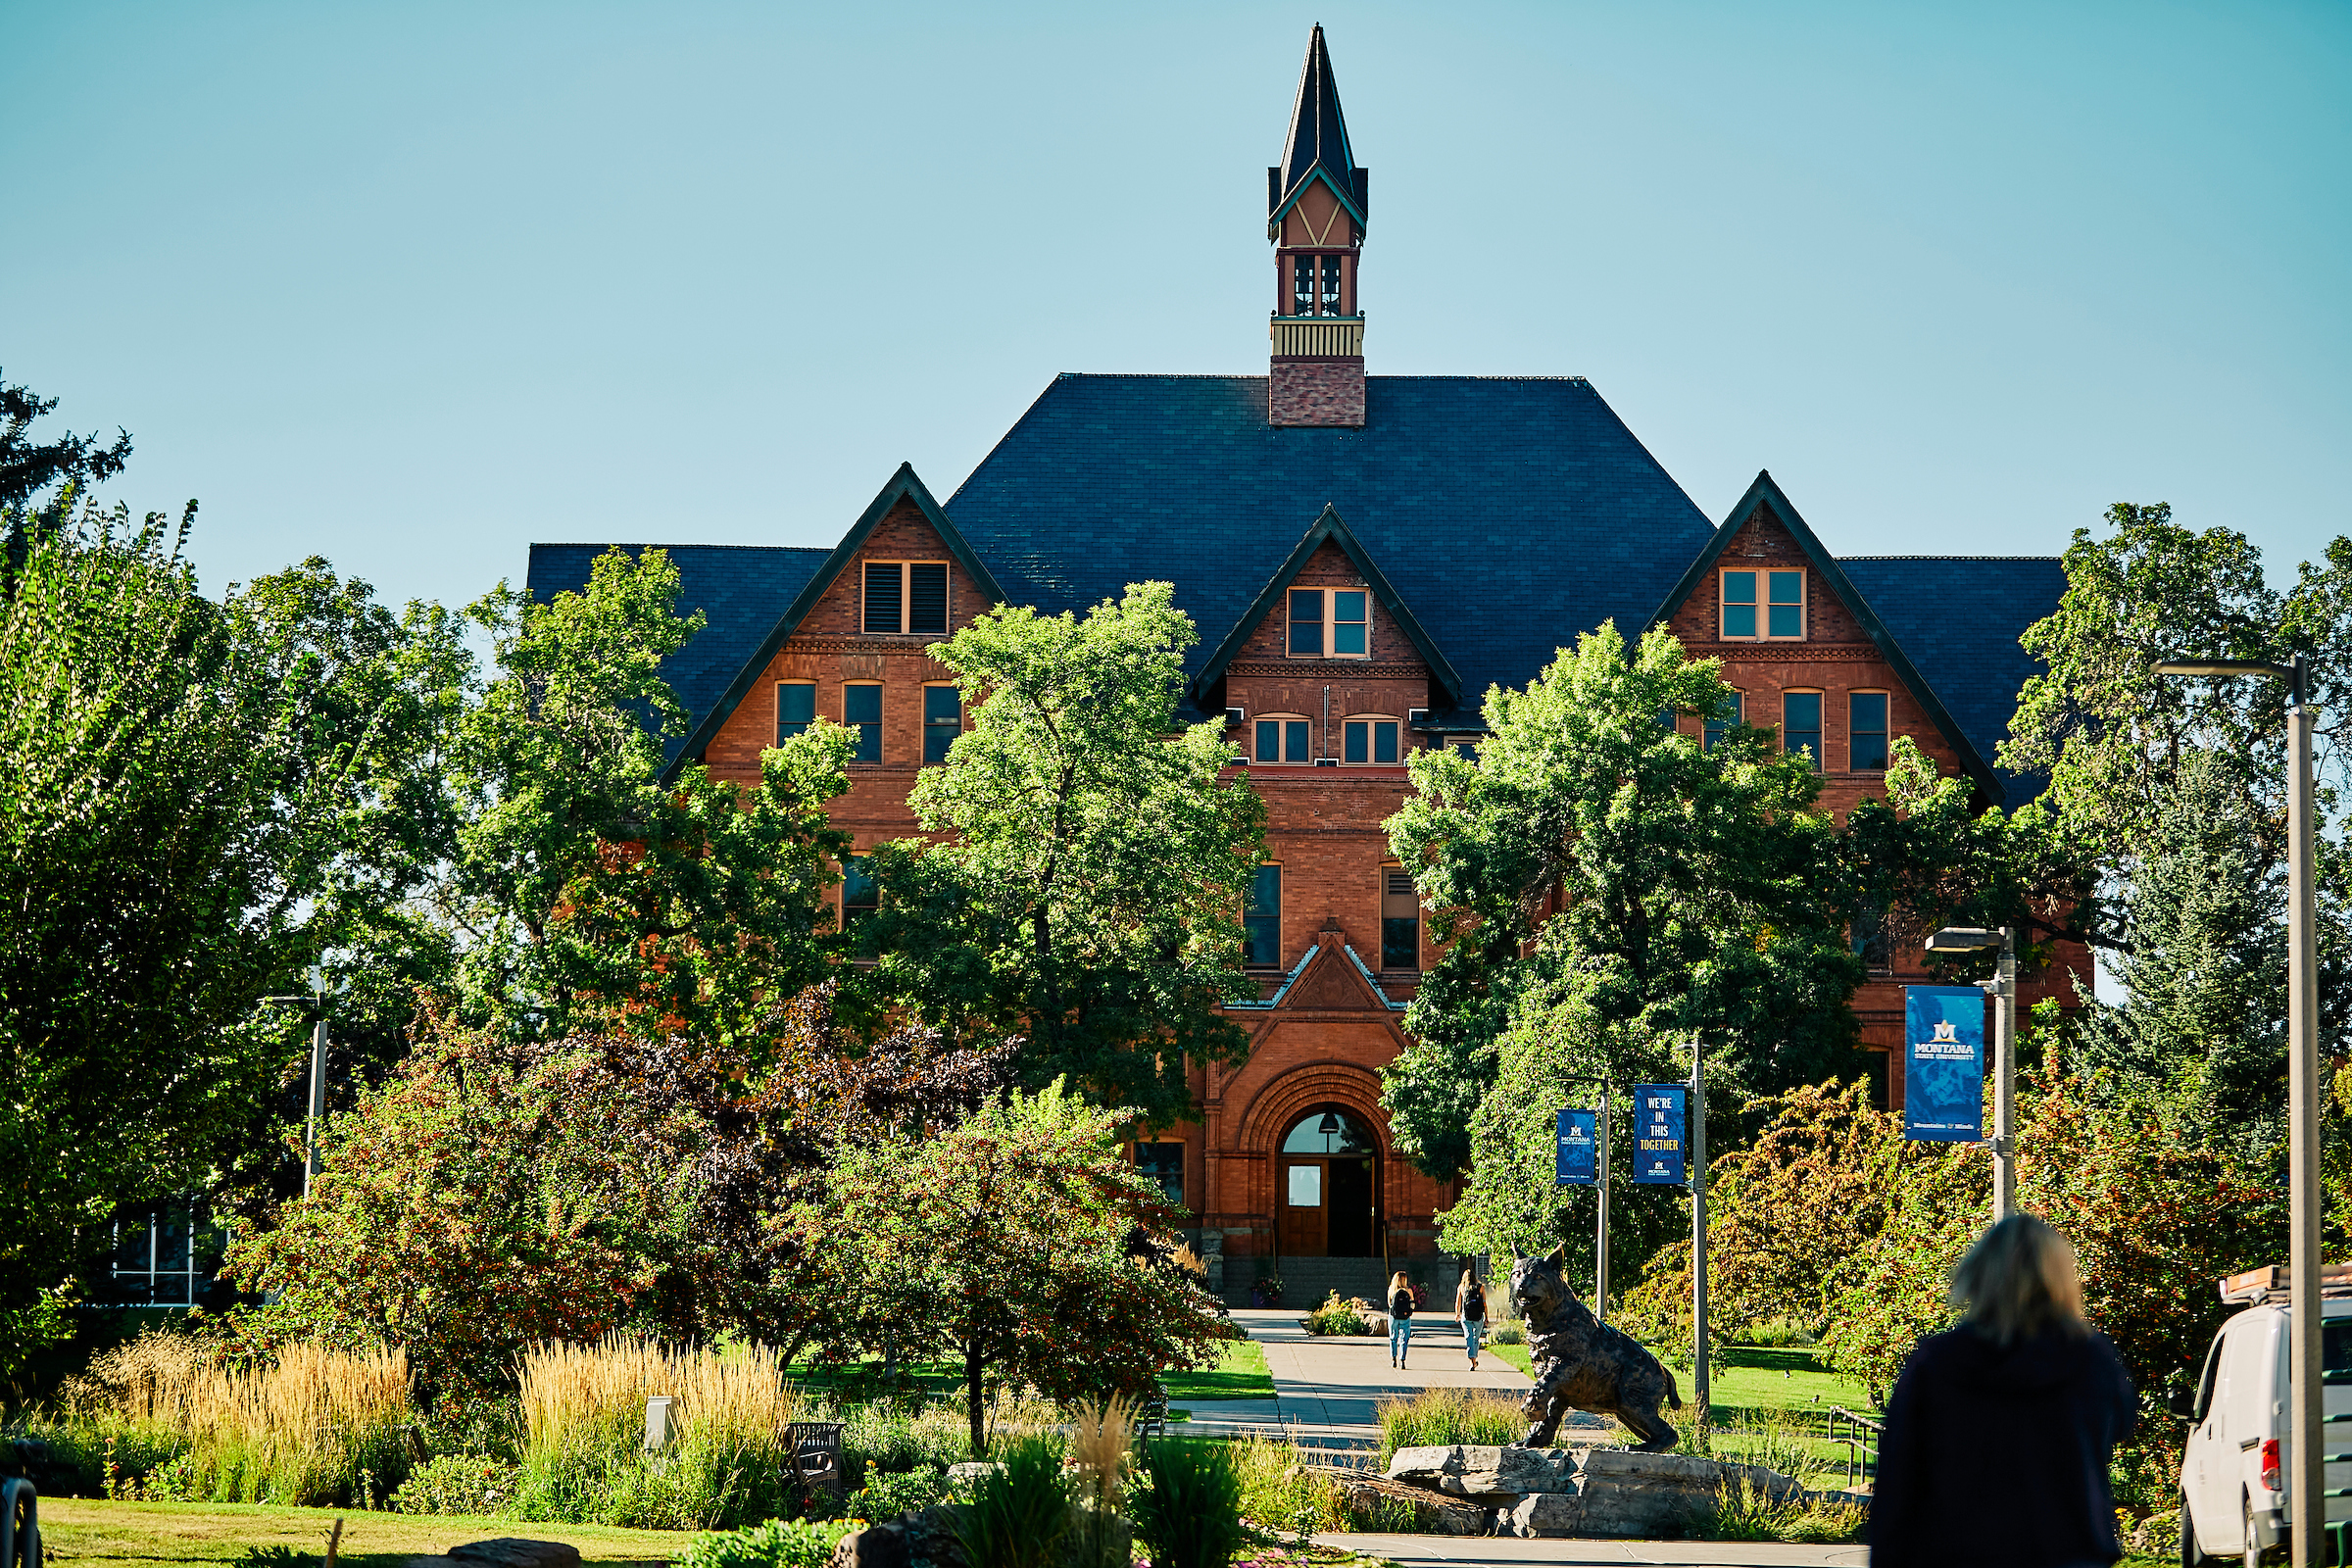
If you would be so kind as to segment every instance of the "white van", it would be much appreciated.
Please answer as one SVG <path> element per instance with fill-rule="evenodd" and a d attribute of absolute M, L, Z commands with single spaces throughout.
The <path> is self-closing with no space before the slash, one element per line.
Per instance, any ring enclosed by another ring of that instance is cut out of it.
<path fill-rule="evenodd" d="M 2290 1426 L 2287 1269 L 2272 1266 L 2221 1280 L 2223 1299 L 2245 1306 L 2217 1333 L 2189 1407 L 2176 1410 L 2191 1422 L 2180 1469 L 2182 1568 L 2198 1568 L 2227 1556 L 2257 1564 L 2286 1540 L 2286 1483 Z M 2323 1368 L 2329 1373 L 2352 1373 L 2352 1268 L 2333 1264 L 2323 1271 Z M 2352 1380 L 2338 1386 L 2331 1378 L 2323 1391 L 2326 1414 L 2352 1416 Z M 2328 1451 L 2352 1451 L 2352 1421 L 2325 1427 Z M 2329 1463 L 2326 1471 L 2329 1489 L 2352 1486 L 2352 1463 Z M 2352 1518 L 2352 1498 L 2330 1497 L 2325 1515 L 2330 1521 Z"/>

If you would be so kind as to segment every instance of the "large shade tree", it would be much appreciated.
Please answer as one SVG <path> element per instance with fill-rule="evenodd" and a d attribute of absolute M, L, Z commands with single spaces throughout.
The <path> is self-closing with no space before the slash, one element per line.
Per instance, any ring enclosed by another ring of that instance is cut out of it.
<path fill-rule="evenodd" d="M 1179 725 L 1183 654 L 1196 635 L 1165 583 L 1143 583 L 1078 616 L 1006 606 L 982 615 L 930 652 L 956 675 L 971 710 L 971 728 L 913 785 L 908 804 L 931 838 L 885 847 L 871 858 L 883 901 L 870 934 L 891 998 L 952 1034 L 1023 1039 L 1019 1075 L 1033 1089 L 1060 1078 L 1100 1103 L 1132 1106 L 1150 1121 L 1176 1120 L 1193 1110 L 1187 1064 L 1239 1057 L 1247 1038 L 1217 1007 L 1250 986 L 1240 964 L 1244 895 L 1262 847 L 1263 809 L 1218 721 Z"/>
<path fill-rule="evenodd" d="M 1662 721 L 1679 712 L 1719 717 L 1730 703 L 1715 661 L 1691 661 L 1662 627 L 1631 645 L 1607 625 L 1581 638 L 1524 691 L 1491 690 L 1484 710 L 1491 736 L 1474 760 L 1456 750 L 1416 752 L 1410 763 L 1415 792 L 1389 824 L 1393 852 L 1411 869 L 1444 951 L 1405 1016 L 1412 1042 L 1385 1077 L 1398 1146 L 1432 1174 L 1449 1175 L 1477 1164 L 1472 1128 L 1501 1070 L 1499 1048 L 1522 1018 L 1554 1006 L 1571 992 L 1595 1030 L 1702 1040 L 1732 1082 L 1763 1091 L 1862 1070 L 1848 999 L 1863 970 L 1847 940 L 1854 900 L 1830 815 L 1814 808 L 1821 781 L 1805 760 L 1781 755 L 1775 735 L 1732 727 L 1711 747 Z"/>

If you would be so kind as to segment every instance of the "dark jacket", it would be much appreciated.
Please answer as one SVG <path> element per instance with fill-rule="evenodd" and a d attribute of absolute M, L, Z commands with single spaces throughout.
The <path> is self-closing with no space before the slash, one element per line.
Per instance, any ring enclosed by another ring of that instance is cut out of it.
<path fill-rule="evenodd" d="M 2003 1348 L 1969 1327 L 1923 1339 L 1898 1379 L 1886 1411 L 1869 1525 L 1872 1568 L 1935 1568 L 2001 1564 L 2008 1568 L 2062 1568 L 2114 1561 L 2120 1554 L 2108 1483 L 2110 1450 L 2134 1425 L 2134 1392 L 2120 1359 L 2104 1335 L 2080 1337 L 2051 1330 Z"/>

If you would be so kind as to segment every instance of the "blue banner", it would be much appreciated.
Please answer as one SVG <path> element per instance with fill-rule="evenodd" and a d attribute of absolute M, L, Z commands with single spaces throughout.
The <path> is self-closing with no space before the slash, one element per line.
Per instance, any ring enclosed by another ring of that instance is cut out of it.
<path fill-rule="evenodd" d="M 1596 1113 L 1588 1109 L 1561 1109 L 1556 1114 L 1556 1151 L 1555 1185 L 1595 1185 L 1597 1180 L 1596 1157 Z"/>
<path fill-rule="evenodd" d="M 1687 1085 L 1638 1085 L 1635 1092 L 1635 1156 L 1632 1178 L 1636 1183 L 1681 1185 L 1686 1182 Z"/>
<path fill-rule="evenodd" d="M 1908 1140 L 1956 1143 L 1983 1141 L 1983 1084 L 1985 994 L 1976 987 L 1906 986 L 1904 1075 L 1903 1091 L 1905 1135 Z"/>

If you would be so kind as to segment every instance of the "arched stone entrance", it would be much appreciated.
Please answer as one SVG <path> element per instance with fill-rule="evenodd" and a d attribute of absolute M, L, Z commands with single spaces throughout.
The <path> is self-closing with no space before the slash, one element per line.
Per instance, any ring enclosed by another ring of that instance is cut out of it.
<path fill-rule="evenodd" d="M 1375 1257 L 1383 1255 L 1380 1202 L 1379 1140 L 1372 1126 L 1343 1105 L 1327 1102 L 1294 1120 L 1274 1150 L 1277 1251 L 1282 1258 Z"/>

